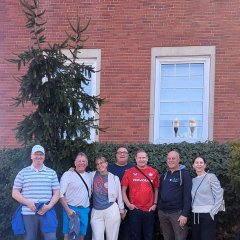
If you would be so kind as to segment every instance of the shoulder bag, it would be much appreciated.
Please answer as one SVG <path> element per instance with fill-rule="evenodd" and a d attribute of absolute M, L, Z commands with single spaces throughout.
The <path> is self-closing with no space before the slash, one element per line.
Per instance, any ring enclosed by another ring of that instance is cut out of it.
<path fill-rule="evenodd" d="M 154 187 L 152 182 L 147 175 L 143 172 L 136 166 L 134 167 L 148 180 L 151 185 L 153 192 L 154 194 Z"/>

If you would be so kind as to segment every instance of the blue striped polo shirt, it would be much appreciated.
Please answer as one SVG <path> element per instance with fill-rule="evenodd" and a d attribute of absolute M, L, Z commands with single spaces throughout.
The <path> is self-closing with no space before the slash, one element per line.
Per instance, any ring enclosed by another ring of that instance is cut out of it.
<path fill-rule="evenodd" d="M 39 170 L 35 169 L 32 165 L 22 169 L 17 175 L 14 181 L 14 185 L 13 188 L 16 189 L 20 189 L 21 191 L 22 196 L 36 203 L 41 202 L 47 202 L 51 200 L 53 194 L 51 190 L 55 190 L 60 189 L 60 186 L 57 175 L 55 171 L 49 168 L 44 165 L 43 166 L 41 170 Z M 25 215 L 32 215 L 36 213 L 34 212 L 24 205 L 22 208 L 22 214 Z"/>

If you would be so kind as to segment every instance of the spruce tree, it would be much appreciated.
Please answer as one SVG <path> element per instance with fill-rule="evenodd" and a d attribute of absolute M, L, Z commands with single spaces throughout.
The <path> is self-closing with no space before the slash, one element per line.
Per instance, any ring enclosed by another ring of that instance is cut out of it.
<path fill-rule="evenodd" d="M 29 102 L 33 105 L 33 112 L 18 123 L 16 136 L 19 141 L 24 144 L 28 144 L 34 141 L 42 144 L 51 152 L 61 151 L 68 141 L 72 145 L 74 140 L 81 144 L 90 138 L 90 128 L 100 130 L 96 122 L 98 120 L 86 115 L 92 111 L 97 112 L 104 100 L 99 96 L 91 96 L 85 92 L 85 86 L 89 84 L 91 75 L 96 72 L 94 68 L 78 61 L 78 55 L 83 47 L 84 40 L 81 34 L 88 28 L 89 20 L 83 28 L 80 24 L 80 18 L 77 16 L 76 26 L 69 21 L 71 32 L 66 32 L 66 39 L 60 43 L 49 44 L 44 34 L 46 23 L 43 18 L 45 10 L 42 11 L 39 6 L 39 0 L 33 0 L 31 3 L 26 0 L 20 0 L 26 19 L 26 26 L 30 31 L 32 43 L 24 53 L 16 54 L 16 58 L 8 60 L 17 64 L 19 71 L 24 65 L 27 69 L 26 74 L 17 78 L 19 85 L 18 95 L 15 99 L 16 106 L 23 106 Z M 62 51 L 68 49 L 72 55 L 68 58 Z"/>

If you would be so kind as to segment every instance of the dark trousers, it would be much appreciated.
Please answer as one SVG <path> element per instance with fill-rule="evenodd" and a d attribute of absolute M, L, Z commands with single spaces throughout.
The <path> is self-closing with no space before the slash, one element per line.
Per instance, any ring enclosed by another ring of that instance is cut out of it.
<path fill-rule="evenodd" d="M 131 240 L 142 240 L 140 239 L 147 240 L 152 240 L 153 236 L 154 222 L 155 220 L 154 215 L 154 211 L 149 211 L 151 212 L 145 211 L 144 211 L 137 209 L 133 209 L 135 210 L 129 210 L 130 231 L 131 235 Z"/>
<path fill-rule="evenodd" d="M 121 222 L 119 232 L 118 240 L 129 240 L 131 239 L 130 234 L 130 226 L 129 215 L 129 211 L 128 211 L 124 220 Z"/>
<path fill-rule="evenodd" d="M 212 219 L 209 213 L 192 213 L 191 224 L 192 222 L 192 239 L 195 240 L 215 240 L 216 238 L 216 224 L 215 220 Z"/>

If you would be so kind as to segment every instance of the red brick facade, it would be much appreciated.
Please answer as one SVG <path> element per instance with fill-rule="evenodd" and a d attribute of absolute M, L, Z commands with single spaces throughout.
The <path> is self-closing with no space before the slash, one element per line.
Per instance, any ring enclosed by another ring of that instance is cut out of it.
<path fill-rule="evenodd" d="M 86 23 L 86 19 L 91 18 L 91 23 L 86 33 L 89 39 L 85 44 L 85 48 L 94 48 L 101 49 L 101 75 L 100 90 L 101 96 L 106 98 L 108 103 L 100 108 L 100 127 L 108 127 L 106 132 L 100 133 L 99 141 L 104 142 L 124 143 L 129 142 L 149 142 L 150 75 L 151 71 L 151 47 L 160 47 L 203 46 L 216 46 L 216 62 L 214 100 L 214 122 L 213 139 L 222 142 L 239 139 L 240 131 L 240 49 L 239 45 L 240 35 L 240 0 L 201 0 L 197 1 L 185 0 L 163 0 L 159 1 L 145 0 L 140 1 L 126 0 L 85 0 L 81 1 L 71 0 L 40 0 L 41 7 L 48 9 L 45 15 L 47 22 L 47 28 L 46 35 L 49 42 L 58 42 L 64 39 L 68 25 L 67 18 L 74 22 L 78 13 L 82 19 L 82 23 Z M 5 61 L 6 58 L 13 57 L 12 53 L 21 53 L 30 43 L 28 30 L 24 27 L 25 19 L 18 1 L 0 0 L 0 81 L 0 147 L 11 147 L 18 146 L 13 130 L 23 114 L 28 112 L 31 108 L 14 108 L 12 97 L 17 95 L 18 86 L 12 75 L 18 74 L 16 66 Z"/>

